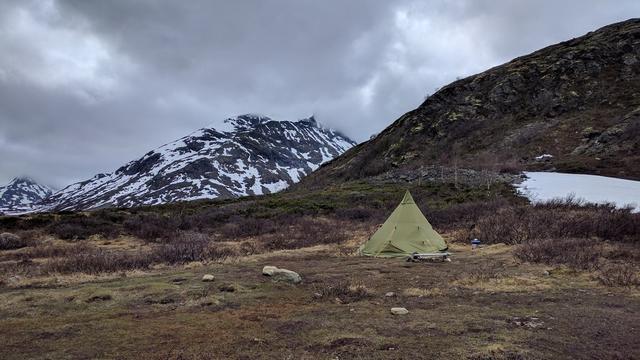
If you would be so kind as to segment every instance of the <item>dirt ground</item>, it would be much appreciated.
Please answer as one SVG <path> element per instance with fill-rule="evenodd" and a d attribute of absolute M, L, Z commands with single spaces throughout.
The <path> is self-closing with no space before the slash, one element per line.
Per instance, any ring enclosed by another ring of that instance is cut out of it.
<path fill-rule="evenodd" d="M 494 245 L 474 251 L 454 245 L 452 262 L 434 263 L 408 263 L 401 259 L 381 259 L 358 257 L 338 247 L 325 246 L 253 256 L 221 264 L 191 264 L 187 266 L 158 268 L 148 272 L 126 273 L 104 277 L 64 277 L 18 283 L 0 288 L 0 359 L 13 359 L 329 359 L 632 359 L 640 357 L 640 290 L 602 287 L 589 274 L 565 269 L 518 263 L 511 254 L 512 246 Z M 263 265 L 272 265 L 300 272 L 304 283 L 297 285 L 275 282 L 260 273 Z M 330 289 L 346 289 L 355 290 L 351 296 L 332 296 Z M 408 309 L 408 315 L 392 315 L 389 308 L 398 306 Z M 203 274 L 214 274 L 215 282 L 201 282 Z"/>

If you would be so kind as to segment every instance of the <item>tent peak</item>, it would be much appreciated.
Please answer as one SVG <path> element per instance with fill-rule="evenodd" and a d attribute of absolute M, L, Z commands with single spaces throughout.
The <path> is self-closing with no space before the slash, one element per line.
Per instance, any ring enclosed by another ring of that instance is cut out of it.
<path fill-rule="evenodd" d="M 406 191 L 403 198 L 401 202 L 401 204 L 415 204 L 415 203 L 409 190 L 406 190 Z"/>

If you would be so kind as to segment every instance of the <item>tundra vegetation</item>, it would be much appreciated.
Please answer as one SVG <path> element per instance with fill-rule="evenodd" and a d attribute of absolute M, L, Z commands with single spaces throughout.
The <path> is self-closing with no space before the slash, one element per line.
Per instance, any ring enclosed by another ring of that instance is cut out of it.
<path fill-rule="evenodd" d="M 234 358 L 406 358 L 418 352 L 441 358 L 516 359 L 559 357 L 571 353 L 593 358 L 632 358 L 640 355 L 636 314 L 640 311 L 640 214 L 608 205 L 587 204 L 571 198 L 531 205 L 504 183 L 468 185 L 450 182 L 377 183 L 358 181 L 316 190 L 296 191 L 232 200 L 215 200 L 126 209 L 107 209 L 78 213 L 50 213 L 0 218 L 0 335 L 4 340 L 1 358 L 127 358 L 143 352 L 150 358 L 167 359 Z M 454 254 L 452 263 L 407 263 L 402 260 L 357 257 L 357 249 L 377 228 L 397 204 L 405 188 L 411 189 L 415 199 L 436 230 L 445 236 Z M 263 265 L 274 265 L 300 272 L 304 283 L 297 285 L 274 282 L 260 274 Z M 469 239 L 478 237 L 486 246 L 471 252 Z M 410 313 L 399 317 L 390 314 L 390 307 L 405 307 Z M 201 282 L 203 274 L 215 274 L 213 282 Z"/>

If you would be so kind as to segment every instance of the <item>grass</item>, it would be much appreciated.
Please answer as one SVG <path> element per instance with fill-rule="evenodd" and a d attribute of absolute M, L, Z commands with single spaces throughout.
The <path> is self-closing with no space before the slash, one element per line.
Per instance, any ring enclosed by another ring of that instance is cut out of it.
<path fill-rule="evenodd" d="M 0 218 L 0 231 L 15 234 L 26 246 L 8 246 L 0 255 L 0 336 L 6 345 L 0 351 L 0 358 L 130 358 L 143 353 L 149 359 L 254 358 L 334 358 L 357 359 L 412 358 L 417 353 L 434 358 L 503 359 L 556 358 L 569 353 L 591 358 L 631 358 L 639 356 L 638 331 L 632 315 L 640 311 L 638 215 L 624 210 L 565 201 L 530 206 L 507 189 L 494 184 L 491 190 L 445 184 L 410 185 L 415 199 L 435 228 L 449 240 L 453 263 L 407 263 L 400 259 L 375 259 L 356 256 L 356 248 L 374 232 L 402 197 L 404 185 L 353 183 L 303 193 L 295 192 L 229 201 L 207 201 L 122 210 L 106 210 L 77 214 L 43 214 L 13 218 Z M 277 283 L 260 273 L 265 264 L 298 271 L 305 281 L 299 285 Z M 471 236 L 479 236 L 487 245 L 471 252 L 467 242 Z M 409 316 L 392 316 L 390 307 L 407 307 Z M 201 282 L 203 274 L 215 274 L 214 282 Z M 522 324 L 528 321 L 544 324 L 534 329 Z"/>
<path fill-rule="evenodd" d="M 636 339 L 639 334 L 630 315 L 640 311 L 640 302 L 637 290 L 620 288 L 610 297 L 610 291 L 589 278 L 561 272 L 543 276 L 544 266 L 513 263 L 512 246 L 473 252 L 465 247 L 454 246 L 454 263 L 408 264 L 398 260 L 332 256 L 329 252 L 296 250 L 292 252 L 255 257 L 239 263 L 201 265 L 195 268 L 171 267 L 51 287 L 0 288 L 0 333 L 5 344 L 0 351 L 3 358 L 129 358 L 143 353 L 149 359 L 220 358 L 363 358 L 379 359 L 415 357 L 416 352 L 433 358 L 479 358 L 500 353 L 542 358 L 554 358 L 568 352 L 587 358 L 635 357 L 640 353 Z M 294 286 L 274 282 L 260 274 L 265 263 L 297 271 L 306 279 L 302 285 Z M 496 264 L 502 275 L 461 284 L 455 280 L 470 277 L 480 267 Z M 492 281 L 529 278 L 547 286 L 517 288 L 512 280 L 510 287 L 491 286 Z M 543 325 L 535 329 L 514 325 L 513 318 L 538 318 Z M 407 317 L 395 317 L 389 313 L 390 307 L 405 306 L 410 312 Z M 205 272 L 215 274 L 216 281 L 204 284 L 200 279 Z M 220 285 L 234 283 L 239 290 L 232 292 L 219 290 Z M 324 289 L 328 301 L 314 298 L 319 289 Z M 415 296 L 421 292 L 407 288 L 424 289 L 427 296 Z M 396 297 L 385 297 L 388 291 L 396 292 Z M 346 301 L 334 301 L 342 295 Z"/>

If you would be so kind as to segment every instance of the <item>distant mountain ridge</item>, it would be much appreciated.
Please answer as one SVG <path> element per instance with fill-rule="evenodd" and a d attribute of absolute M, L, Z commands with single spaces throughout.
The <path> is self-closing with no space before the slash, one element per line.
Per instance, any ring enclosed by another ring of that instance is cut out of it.
<path fill-rule="evenodd" d="M 335 131 L 320 127 L 313 116 L 299 121 L 277 121 L 263 115 L 247 114 L 225 120 L 221 126 L 200 129 L 189 135 L 149 152 L 139 159 L 129 162 L 112 173 L 97 175 L 90 179 L 70 185 L 50 196 L 40 203 L 39 210 L 84 210 L 105 207 L 127 207 L 212 198 L 228 198 L 277 192 L 293 184 L 325 162 L 339 155 L 354 145 L 353 141 Z"/>
<path fill-rule="evenodd" d="M 4 213 L 23 212 L 31 211 L 34 205 L 40 202 L 48 196 L 52 194 L 53 190 L 45 185 L 39 184 L 30 178 L 26 177 L 19 177 L 12 179 L 6 186 L 0 186 L 0 212 Z"/>
<path fill-rule="evenodd" d="M 304 179 L 299 186 L 322 186 L 348 180 L 369 178 L 391 173 L 415 172 L 423 166 L 436 165 L 491 169 L 552 170 L 565 172 L 597 174 L 640 180 L 640 19 L 632 19 L 607 26 L 578 38 L 547 47 L 481 73 L 451 83 L 427 98 L 423 104 L 402 116 L 375 137 L 353 148 Z"/>

